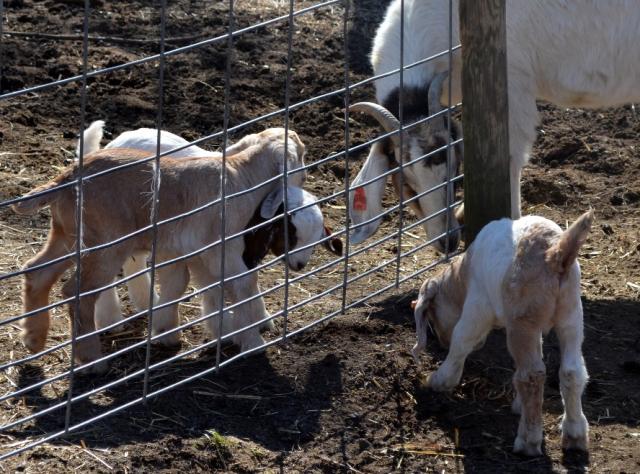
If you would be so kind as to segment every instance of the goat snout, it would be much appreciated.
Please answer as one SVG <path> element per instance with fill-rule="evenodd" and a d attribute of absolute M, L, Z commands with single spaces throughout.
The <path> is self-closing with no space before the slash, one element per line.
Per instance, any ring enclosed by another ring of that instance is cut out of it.
<path fill-rule="evenodd" d="M 295 271 L 299 271 L 303 269 L 306 265 L 305 263 L 301 262 L 291 262 L 290 267 Z"/>
<path fill-rule="evenodd" d="M 460 231 L 451 232 L 451 231 L 444 236 L 438 239 L 435 243 L 435 248 L 441 253 L 452 252 L 456 250 L 459 244 L 460 240 Z"/>

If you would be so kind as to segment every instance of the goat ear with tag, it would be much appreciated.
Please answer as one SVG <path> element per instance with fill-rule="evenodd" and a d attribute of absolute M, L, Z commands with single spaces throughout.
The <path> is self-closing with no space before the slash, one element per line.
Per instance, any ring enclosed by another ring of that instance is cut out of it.
<path fill-rule="evenodd" d="M 263 201 L 261 205 L 261 209 L 260 214 L 262 218 L 267 219 L 274 217 L 279 207 L 283 201 L 283 190 L 281 186 L 278 186 L 277 188 L 267 195 L 267 196 Z"/>

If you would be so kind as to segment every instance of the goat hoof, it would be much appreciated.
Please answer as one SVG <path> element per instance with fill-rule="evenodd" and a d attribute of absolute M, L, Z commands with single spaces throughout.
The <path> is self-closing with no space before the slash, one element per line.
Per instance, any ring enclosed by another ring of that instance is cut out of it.
<path fill-rule="evenodd" d="M 445 377 L 443 377 L 439 371 L 437 371 L 429 375 L 426 386 L 431 389 L 438 392 L 448 392 L 453 391 L 457 384 L 455 381 L 453 382 Z"/>
<path fill-rule="evenodd" d="M 95 319 L 95 323 L 96 329 L 102 329 L 115 323 L 120 322 L 123 318 L 121 314 L 111 314 L 108 316 L 103 314 L 99 314 L 96 309 Z M 124 331 L 124 324 L 120 324 L 112 328 L 105 333 L 107 334 L 115 334 Z"/>
<path fill-rule="evenodd" d="M 158 339 L 153 341 L 154 345 L 165 347 L 174 347 L 180 345 L 180 332 L 175 332 L 164 336 L 163 336 Z M 166 331 L 170 329 L 166 329 L 159 331 L 155 334 L 151 334 L 154 336 L 157 334 L 161 334 Z"/>
<path fill-rule="evenodd" d="M 105 334 L 110 335 L 116 335 L 125 331 L 125 326 L 124 324 L 120 324 L 120 325 L 114 327 L 107 331 L 106 332 Z"/>
<path fill-rule="evenodd" d="M 584 414 L 581 419 L 571 422 L 565 419 L 562 421 L 562 450 L 571 450 L 573 449 L 588 452 L 588 423 Z"/>
<path fill-rule="evenodd" d="M 274 320 L 268 320 L 260 325 L 259 328 L 261 332 L 266 331 L 271 331 L 275 330 L 275 325 L 273 321 Z"/>
<path fill-rule="evenodd" d="M 562 440 L 562 450 L 577 450 L 585 452 L 588 452 L 588 440 L 586 436 L 580 437 L 574 437 L 567 435 L 563 435 Z"/>
<path fill-rule="evenodd" d="M 123 318 L 119 315 L 110 317 L 100 316 L 96 315 L 95 320 L 96 329 L 102 329 L 115 323 L 120 322 Z M 113 335 L 124 331 L 125 324 L 119 324 L 105 332 L 105 334 Z"/>
<path fill-rule="evenodd" d="M 246 336 L 243 340 L 239 341 L 239 345 L 241 349 L 241 352 L 245 352 L 254 349 L 263 345 L 265 341 L 261 335 L 257 332 L 254 334 L 250 334 Z M 256 349 L 255 353 L 263 352 L 264 348 L 258 352 Z"/>
<path fill-rule="evenodd" d="M 27 350 L 32 353 L 37 353 L 43 350 L 45 346 L 46 340 L 46 336 L 41 335 L 36 333 L 23 331 L 21 335 L 22 341 Z"/>
<path fill-rule="evenodd" d="M 101 361 L 92 365 L 75 371 L 75 373 L 81 376 L 102 375 L 106 373 L 109 369 L 109 365 L 108 361 Z M 78 365 L 89 363 L 91 361 L 77 361 Z"/>
<path fill-rule="evenodd" d="M 533 442 L 525 441 L 522 437 L 518 436 L 515 440 L 513 450 L 514 453 L 522 454 L 524 455 L 533 457 L 542 455 L 541 442 Z"/>

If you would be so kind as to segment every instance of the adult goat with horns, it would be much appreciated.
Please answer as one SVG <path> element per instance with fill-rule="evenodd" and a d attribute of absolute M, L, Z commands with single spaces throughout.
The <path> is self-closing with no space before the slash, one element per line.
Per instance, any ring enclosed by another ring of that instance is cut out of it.
<path fill-rule="evenodd" d="M 436 248 L 441 251 L 454 250 L 459 240 L 458 225 L 451 210 L 443 211 L 453 200 L 453 186 L 442 185 L 457 168 L 462 155 L 460 146 L 450 148 L 448 158 L 447 145 L 462 136 L 460 125 L 445 113 L 440 100 L 443 90 L 448 82 L 448 54 L 436 61 L 430 61 L 404 70 L 402 91 L 398 72 L 375 81 L 377 103 L 362 102 L 351 105 L 350 111 L 366 113 L 373 117 L 386 133 L 397 132 L 386 139 L 375 143 L 355 181 L 349 198 L 354 230 L 350 242 L 360 243 L 372 235 L 379 226 L 386 180 L 380 176 L 400 164 L 404 165 L 402 181 L 398 172 L 391 175 L 394 187 L 421 220 L 427 218 L 422 224 L 429 240 L 434 239 Z M 404 41 L 400 29 L 401 0 L 392 2 L 375 36 L 371 57 L 374 74 L 381 75 L 418 61 L 448 49 L 448 15 L 446 22 L 439 16 L 422 10 L 423 4 L 434 2 L 404 0 Z M 401 138 L 397 131 L 400 127 L 400 118 L 405 129 Z M 400 60 L 401 41 L 404 42 L 404 58 Z M 450 232 L 447 240 L 446 230 Z"/>
<path fill-rule="evenodd" d="M 636 0 L 506 0 L 506 19 L 512 219 L 520 217 L 520 176 L 535 139 L 538 120 L 536 100 L 541 99 L 561 106 L 590 108 L 614 106 L 640 101 L 640 49 L 636 46 L 640 40 L 640 11 Z M 446 0 L 393 0 L 375 36 L 371 57 L 374 75 L 381 75 L 418 62 L 404 70 L 402 94 L 400 94 L 400 76 L 398 72 L 375 80 L 377 104 L 359 103 L 352 106 L 351 111 L 364 111 L 374 116 L 388 133 L 399 128 L 399 98 L 402 98 L 402 119 L 405 126 L 442 110 L 441 104 L 450 94 L 452 103 L 461 102 L 461 57 L 459 49 L 453 52 L 451 66 L 447 49 L 459 43 L 459 0 Z M 422 195 L 410 205 L 421 219 L 440 212 L 423 224 L 430 240 L 457 226 L 450 212 L 443 212 L 451 186 L 442 186 L 450 171 L 455 170 L 461 156 L 452 149 L 448 167 L 445 153 L 438 152 L 446 143 L 455 141 L 460 130 L 454 123 L 446 124 L 447 114 L 439 114 L 430 120 L 403 132 L 403 157 L 399 152 L 399 137 L 374 144 L 362 169 L 354 181 L 349 200 L 354 229 L 352 243 L 362 242 L 375 232 L 380 222 L 381 205 L 385 184 L 381 176 L 399 163 L 416 163 L 404 168 L 403 198 Z M 457 232 L 449 240 L 449 251 L 457 244 Z M 442 251 L 447 240 L 440 238 L 435 247 Z M 396 172 L 392 177 L 397 191 L 399 180 Z M 445 79 L 450 71 L 451 91 Z M 419 164 L 422 156 L 437 151 Z M 401 43 L 405 52 L 400 59 Z M 420 195 L 435 187 L 435 191 Z"/>

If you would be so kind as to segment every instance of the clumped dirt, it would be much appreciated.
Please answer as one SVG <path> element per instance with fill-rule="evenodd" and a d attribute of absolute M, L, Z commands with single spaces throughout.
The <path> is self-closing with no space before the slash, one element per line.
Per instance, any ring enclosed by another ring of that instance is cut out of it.
<path fill-rule="evenodd" d="M 640 118 L 632 106 L 600 111 L 564 110 L 540 103 L 539 136 L 523 178 L 524 214 L 542 214 L 564 225 L 592 206 L 598 220 L 581 255 L 585 316 L 584 354 L 591 378 L 584 397 L 584 409 L 591 426 L 591 454 L 561 453 L 558 426 L 562 410 L 558 384 L 559 346 L 552 334 L 546 340 L 545 455 L 531 460 L 511 454 L 518 418 L 510 413 L 512 366 L 501 331 L 491 335 L 484 348 L 469 358 L 461 385 L 450 395 L 434 394 L 423 387 L 424 375 L 437 367 L 446 354 L 431 338 L 423 367 L 417 369 L 408 352 L 415 338 L 410 303 L 421 281 L 414 279 L 258 355 L 241 360 L 120 413 L 85 426 L 73 434 L 4 461 L 0 467 L 6 471 L 201 472 L 410 472 L 453 471 L 482 472 L 549 471 L 638 472 L 640 465 Z M 48 179 L 71 161 L 80 124 L 80 86 L 75 83 L 0 101 L 0 201 L 14 198 Z M 344 9 L 336 4 L 296 17 L 291 60 L 291 71 L 290 104 L 344 87 L 344 53 L 351 67 L 348 80 L 355 83 L 368 75 L 366 56 L 384 2 L 351 2 L 346 48 L 343 36 Z M 226 39 L 166 60 L 162 126 L 191 140 L 220 130 L 223 124 Z M 230 127 L 285 106 L 287 19 L 236 37 L 231 70 Z M 127 129 L 156 126 L 159 63 L 149 63 L 89 79 L 85 121 L 105 119 L 113 136 Z M 157 2 L 94 2 L 89 33 L 118 39 L 90 42 L 89 68 L 110 67 L 158 52 L 159 23 Z M 8 35 L 0 43 L 1 88 L 3 93 L 78 74 L 82 65 L 82 42 Z M 66 0 L 5 0 L 2 30 L 73 35 L 82 33 L 82 2 Z M 310 163 L 344 149 L 344 95 L 335 94 L 293 110 L 290 125 L 305 139 Z M 167 25 L 168 49 L 226 33 L 228 2 L 170 1 Z M 41 247 L 48 225 L 48 211 L 29 217 L 18 217 L 5 206 L 0 208 L 0 271 L 14 272 Z M 4 424 L 67 400 L 69 386 L 64 379 L 0 403 L 0 418 Z M 141 397 L 142 379 L 135 378 L 74 403 L 71 422 L 75 424 Z M 1 393 L 9 393 L 61 372 L 69 361 L 64 349 L 0 374 Z M 64 407 L 0 434 L 0 453 L 22 447 L 30 441 L 64 428 Z M 184 380 L 216 365 L 214 348 L 166 365 L 151 375 L 150 392 Z M 84 393 L 144 367 L 144 347 L 116 358 L 105 377 L 76 380 L 72 393 Z M 235 26 L 243 27 L 288 14 L 286 1 L 244 1 L 236 1 Z M 333 160 L 312 169 L 306 187 L 323 197 L 344 188 L 345 160 Z M 342 282 L 343 262 L 291 286 L 289 298 L 294 303 Z M 289 314 L 289 329 L 298 329 L 340 308 L 340 289 Z M 345 296 L 350 303 L 394 281 L 396 269 L 393 263 L 354 282 Z M 350 260 L 349 278 L 397 255 L 396 238 Z M 20 280 L 12 277 L 0 283 L 0 307 L 4 317 L 20 314 Z M 0 327 L 1 363 L 27 356 L 18 339 L 18 327 L 14 324 Z M 145 337 L 144 321 L 138 321 L 116 336 L 103 338 L 105 352 L 124 348 Z M 360 144 L 377 133 L 371 122 L 353 116 L 350 125 L 350 144 Z M 401 259 L 401 276 L 407 276 L 435 259 L 435 254 L 427 250 Z M 332 199 L 323 209 L 333 229 L 344 228 L 344 198 Z M 68 331 L 64 310 L 55 310 L 49 345 L 65 341 Z M 201 326 L 184 330 L 182 351 L 194 348 L 204 340 Z M 284 280 L 282 267 L 276 264 L 260 275 L 264 289 Z M 281 114 L 244 128 L 230 139 L 283 122 Z M 283 294 L 279 291 L 265 297 L 272 313 L 282 308 Z M 351 101 L 373 98 L 373 89 L 369 85 L 352 91 Z M 424 239 L 418 228 L 401 243 L 404 252 Z M 195 299 L 182 305 L 182 317 L 193 320 L 198 313 Z M 395 213 L 385 219 L 379 235 L 392 232 L 398 226 Z M 350 154 L 350 173 L 353 178 L 365 153 Z M 312 267 L 329 261 L 329 256 L 317 250 Z M 277 340 L 284 325 L 280 319 L 268 339 Z M 153 363 L 174 354 L 154 349 Z M 225 359 L 235 354 L 233 347 L 222 349 Z M 217 138 L 204 145 L 213 149 L 222 143 Z M 313 3 L 296 1 L 297 10 Z M 134 44 L 121 39 L 145 39 Z"/>

